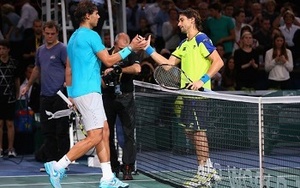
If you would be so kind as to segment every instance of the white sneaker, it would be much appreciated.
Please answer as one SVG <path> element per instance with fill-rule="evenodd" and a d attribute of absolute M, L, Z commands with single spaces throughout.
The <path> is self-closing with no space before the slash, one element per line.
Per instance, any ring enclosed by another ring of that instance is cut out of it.
<path fill-rule="evenodd" d="M 206 184 L 204 184 L 206 180 L 205 176 L 204 176 L 200 173 L 196 173 L 198 174 L 194 175 L 194 177 L 183 183 L 185 184 L 183 186 L 187 188 L 191 188 L 200 187 L 204 186 Z"/>
<path fill-rule="evenodd" d="M 8 152 L 8 156 L 9 158 L 13 158 L 17 156 L 17 155 L 14 149 L 10 149 Z"/>
<path fill-rule="evenodd" d="M 125 183 L 124 183 L 118 179 L 118 178 L 114 176 L 110 181 L 107 181 L 102 178 L 101 179 L 100 183 L 99 188 L 128 188 L 129 186 L 129 184 Z"/>
<path fill-rule="evenodd" d="M 212 167 L 208 168 L 210 167 L 207 168 L 207 166 L 204 171 L 202 173 L 205 178 L 205 181 L 203 183 L 204 185 L 209 186 L 210 186 L 211 182 L 213 184 L 217 182 L 221 181 L 221 177 L 218 174 L 216 170 L 217 169 L 215 169 Z"/>

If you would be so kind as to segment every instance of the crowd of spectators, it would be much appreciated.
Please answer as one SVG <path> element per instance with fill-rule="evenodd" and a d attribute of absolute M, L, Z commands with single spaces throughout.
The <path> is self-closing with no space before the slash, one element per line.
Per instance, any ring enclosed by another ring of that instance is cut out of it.
<path fill-rule="evenodd" d="M 154 37 L 152 45 L 155 47 L 156 51 L 166 56 L 171 55 L 177 45 L 186 37 L 185 34 L 181 33 L 177 25 L 178 11 L 191 7 L 199 11 L 202 21 L 202 32 L 206 33 L 211 39 L 224 61 L 225 65 L 217 75 L 212 80 L 214 90 L 255 90 L 278 89 L 300 89 L 299 76 L 300 60 L 299 56 L 300 36 L 300 19 L 298 16 L 297 2 L 290 1 L 260 0 L 170 0 L 128 0 L 126 9 L 128 34 L 132 37 L 138 34 L 146 37 L 151 34 Z M 136 78 L 145 81 L 155 83 L 152 74 L 156 66 L 150 57 L 145 57 L 143 53 L 141 57 L 142 73 Z M 280 49 L 275 43 L 274 38 L 279 36 L 283 39 L 284 43 Z M 273 48 L 271 58 L 266 58 L 266 52 Z M 282 56 L 286 57 L 280 61 L 277 59 Z M 293 56 L 288 56 L 290 51 Z"/>
<path fill-rule="evenodd" d="M 127 33 L 131 38 L 138 34 L 146 37 L 152 35 L 152 44 L 156 51 L 166 56 L 170 56 L 180 42 L 186 38 L 185 34 L 181 32 L 177 25 L 179 11 L 191 7 L 199 11 L 202 21 L 202 31 L 208 35 L 224 60 L 225 66 L 213 79 L 214 90 L 227 90 L 252 89 L 261 90 L 270 89 L 269 73 L 273 71 L 268 67 L 265 68 L 274 57 L 270 60 L 265 57 L 268 50 L 275 48 L 273 37 L 276 35 L 283 35 L 286 49 L 291 51 L 292 57 L 286 57 L 286 62 L 291 62 L 288 67 L 280 70 L 287 70 L 282 78 L 281 72 L 272 76 L 272 79 L 279 82 L 289 80 L 291 84 L 288 89 L 299 89 L 300 59 L 299 51 L 300 45 L 300 19 L 298 16 L 297 1 L 263 0 L 127 0 L 126 5 Z M 18 1 L 1 1 L 0 39 L 6 39 L 10 41 L 11 51 L 11 56 L 18 61 L 23 73 L 24 73 L 28 64 L 34 64 L 35 49 L 43 43 L 41 31 L 42 21 L 40 20 L 41 16 L 41 12 L 38 1 L 22 0 Z M 141 53 L 140 60 L 142 68 L 142 73 L 135 78 L 144 81 L 155 83 L 152 74 L 156 66 L 155 62 L 145 54 Z M 242 72 L 247 70 L 242 69 L 243 64 L 248 64 L 252 58 L 257 66 L 249 66 L 253 68 L 251 76 L 256 77 L 249 80 L 251 87 L 246 85 L 238 86 L 237 84 L 241 81 L 239 75 L 245 76 Z M 244 58 L 243 63 L 238 57 L 239 51 L 246 54 L 251 53 L 251 59 Z M 249 41 L 242 40 L 243 31 L 252 33 Z M 104 34 L 104 41 L 107 47 L 110 48 L 110 40 L 109 34 Z M 245 42 L 251 44 L 251 52 L 245 52 Z M 224 76 L 229 74 L 230 69 L 230 81 Z M 277 66 L 284 66 L 287 64 L 283 63 Z M 20 74 L 21 80 L 24 76 Z M 278 56 L 283 54 L 277 53 Z"/>

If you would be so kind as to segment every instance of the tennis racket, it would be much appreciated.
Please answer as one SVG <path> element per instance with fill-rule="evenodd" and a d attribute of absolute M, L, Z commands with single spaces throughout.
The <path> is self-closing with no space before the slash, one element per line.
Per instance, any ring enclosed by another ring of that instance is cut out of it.
<path fill-rule="evenodd" d="M 193 82 L 186 74 L 184 71 L 176 66 L 167 64 L 161 64 L 155 68 L 154 74 L 154 78 L 157 83 L 162 87 L 171 90 L 175 90 L 190 89 L 186 87 Z M 203 87 L 198 90 L 200 91 L 204 91 Z"/>
<path fill-rule="evenodd" d="M 82 133 L 86 138 L 87 136 L 87 134 L 85 130 L 84 131 L 84 126 L 82 122 L 82 116 L 75 107 L 69 99 L 59 90 L 57 93 L 68 105 L 68 107 L 72 109 L 73 113 L 70 115 L 70 119 L 75 121 L 74 122 L 80 129 Z M 74 132 L 74 130 L 69 132 L 71 133 L 70 134 L 72 133 L 70 132 Z"/>

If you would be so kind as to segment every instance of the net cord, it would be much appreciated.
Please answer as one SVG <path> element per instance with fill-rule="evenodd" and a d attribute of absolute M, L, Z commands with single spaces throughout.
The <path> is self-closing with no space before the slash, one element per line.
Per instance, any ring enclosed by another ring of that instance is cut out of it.
<path fill-rule="evenodd" d="M 185 95 L 192 96 L 204 97 L 214 99 L 224 100 L 228 101 L 243 102 L 258 104 L 259 104 L 261 99 L 261 104 L 280 104 L 299 103 L 300 101 L 300 96 L 289 96 L 269 97 L 264 97 L 260 99 L 256 96 L 244 96 L 235 94 L 231 94 L 205 90 L 205 92 L 202 92 L 190 90 L 182 90 L 178 91 L 174 90 L 170 90 L 163 88 L 158 85 L 144 82 L 140 81 L 134 80 L 134 84 L 138 86 L 156 90 Z M 269 94 L 277 91 L 253 91 L 252 94 L 253 95 L 256 93 L 258 96 L 263 94 Z M 239 94 L 242 94 L 243 92 L 239 92 Z"/>

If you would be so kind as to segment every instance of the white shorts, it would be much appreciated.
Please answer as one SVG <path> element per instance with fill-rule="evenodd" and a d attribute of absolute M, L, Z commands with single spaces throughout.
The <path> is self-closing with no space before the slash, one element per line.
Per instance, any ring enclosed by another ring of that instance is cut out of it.
<path fill-rule="evenodd" d="M 78 110 L 82 115 L 82 122 L 84 126 L 86 131 L 87 131 L 99 128 L 103 128 L 104 124 L 104 123 L 107 119 L 103 105 L 102 94 L 96 93 L 91 93 L 86 95 L 74 98 L 73 99 L 75 105 Z"/>

